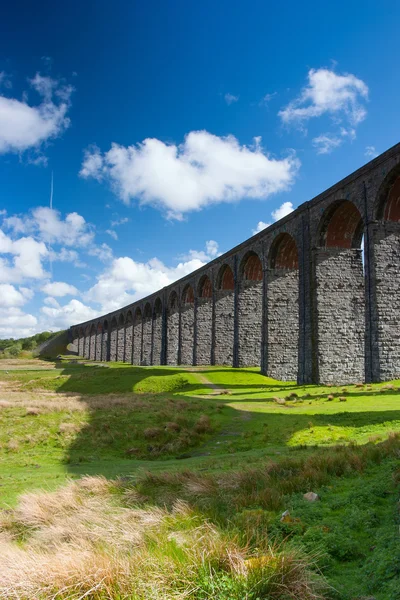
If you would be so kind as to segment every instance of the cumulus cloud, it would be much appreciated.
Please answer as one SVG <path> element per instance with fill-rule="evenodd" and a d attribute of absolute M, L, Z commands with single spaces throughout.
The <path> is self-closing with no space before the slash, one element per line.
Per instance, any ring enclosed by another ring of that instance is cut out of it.
<path fill-rule="evenodd" d="M 62 297 L 68 295 L 76 295 L 79 293 L 76 287 L 67 283 L 63 282 L 49 282 L 41 288 L 43 292 L 49 296 L 58 297 Z"/>
<path fill-rule="evenodd" d="M 12 307 L 0 307 L 0 338 L 11 338 L 9 337 L 17 338 L 30 336 L 36 333 L 37 331 L 38 320 L 34 315 L 24 312 L 19 308 L 14 306 Z"/>
<path fill-rule="evenodd" d="M 41 239 L 49 243 L 55 242 L 69 246 L 87 246 L 93 241 L 94 233 L 91 227 L 85 220 L 83 216 L 75 212 L 70 213 L 66 215 L 65 219 L 61 219 L 61 214 L 57 210 L 46 207 L 37 207 L 32 212 L 36 227 L 38 228 Z"/>
<path fill-rule="evenodd" d="M 197 269 L 219 255 L 218 243 L 210 239 L 206 244 L 205 250 L 201 252 L 191 250 L 176 266 L 168 267 L 156 257 L 144 263 L 138 262 L 128 257 L 115 258 L 109 268 L 99 276 L 97 283 L 85 294 L 85 300 L 101 304 L 101 312 L 107 312 L 135 301 L 164 287 Z"/>
<path fill-rule="evenodd" d="M 282 159 L 273 158 L 263 151 L 260 138 L 255 138 L 253 147 L 241 145 L 234 136 L 220 137 L 211 134 L 206 131 L 193 131 L 187 135 L 183 143 L 178 146 L 165 143 L 157 139 L 146 139 L 142 143 L 126 147 L 114 143 L 108 152 L 102 153 L 96 146 L 86 151 L 80 174 L 83 177 L 109 182 L 120 199 L 127 204 L 133 199 L 138 199 L 141 204 L 149 204 L 157 207 L 163 211 L 171 218 L 182 218 L 183 214 L 190 211 L 199 210 L 210 204 L 222 202 L 233 202 L 245 198 L 264 199 L 275 193 L 290 189 L 300 165 L 299 160 L 292 154 Z"/>
<path fill-rule="evenodd" d="M 58 81 L 41 75 L 37 73 L 34 78 L 30 80 L 30 86 L 40 95 L 40 102 L 36 105 L 28 103 L 26 97 L 21 100 L 0 95 L 0 155 L 8 152 L 19 153 L 32 148 L 38 148 L 46 141 L 59 136 L 71 124 L 67 114 L 70 104 L 70 98 L 73 90 L 71 86 L 65 86 Z"/>
<path fill-rule="evenodd" d="M 363 81 L 352 74 L 338 74 L 326 68 L 310 69 L 308 73 L 308 84 L 302 89 L 301 94 L 279 112 L 279 116 L 285 124 L 293 123 L 302 124 L 307 120 L 327 114 L 338 118 L 344 118 L 354 126 L 358 124 L 365 119 L 367 113 L 364 102 L 368 99 L 368 87 Z"/>
<path fill-rule="evenodd" d="M 41 311 L 45 318 L 44 324 L 48 323 L 52 329 L 62 329 L 78 323 L 93 319 L 101 313 L 84 304 L 80 301 L 76 299 L 72 299 L 68 304 L 61 305 L 53 298 L 51 301 L 46 303 L 47 305 L 42 307 Z"/>
<path fill-rule="evenodd" d="M 5 258 L 0 256 L 0 282 L 11 283 L 19 282 L 28 279 L 42 279 L 48 275 L 44 270 L 42 262 L 48 255 L 48 251 L 45 244 L 37 241 L 31 237 L 23 237 L 14 241 L 0 229 L 0 255 L 5 255 Z"/>
<path fill-rule="evenodd" d="M 260 232 L 265 229 L 271 225 L 271 223 L 267 223 L 262 221 L 259 221 L 255 229 L 252 230 L 252 235 L 254 235 Z"/>
<path fill-rule="evenodd" d="M 286 201 L 279 207 L 270 214 L 275 222 L 283 218 L 295 210 L 292 202 Z M 255 229 L 252 230 L 252 235 L 256 234 L 270 226 L 273 223 L 267 222 L 259 221 Z"/>
<path fill-rule="evenodd" d="M 12 285 L 8 284 L 0 284 L 0 307 L 3 308 L 16 307 L 23 306 L 26 302 L 32 298 L 33 292 L 27 288 L 21 287 L 19 290 Z"/>

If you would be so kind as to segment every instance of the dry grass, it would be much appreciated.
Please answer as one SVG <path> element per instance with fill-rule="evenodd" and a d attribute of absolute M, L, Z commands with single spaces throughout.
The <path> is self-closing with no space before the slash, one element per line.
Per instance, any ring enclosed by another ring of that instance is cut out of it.
<path fill-rule="evenodd" d="M 87 598 L 92 600 L 130 598 L 138 600 L 217 598 L 219 586 L 225 591 L 228 583 L 231 590 L 229 598 L 240 600 L 244 598 L 275 599 L 287 598 L 307 600 L 321 598 L 321 583 L 308 562 L 296 551 L 270 547 L 266 542 L 256 555 L 202 518 L 184 502 L 176 501 L 170 511 L 158 508 L 121 507 L 112 491 L 113 484 L 100 477 L 86 477 L 53 493 L 25 494 L 14 512 L 4 512 L 0 517 L 0 598 L 4 600 L 39 600 L 62 599 L 75 600 Z M 208 595 L 212 588 L 215 594 Z"/>

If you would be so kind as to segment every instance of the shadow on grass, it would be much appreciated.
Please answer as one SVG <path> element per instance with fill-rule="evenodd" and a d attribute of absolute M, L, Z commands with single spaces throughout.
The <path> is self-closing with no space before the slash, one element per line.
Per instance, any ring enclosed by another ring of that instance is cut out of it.
<path fill-rule="evenodd" d="M 56 392 L 84 394 L 82 399 L 89 412 L 88 420 L 66 450 L 65 465 L 70 474 L 89 473 L 114 477 L 159 463 L 161 468 L 167 468 L 171 460 L 180 459 L 182 467 L 188 462 L 192 468 L 197 458 L 205 455 L 220 456 L 225 451 L 235 453 L 253 449 L 284 448 L 297 432 L 308 431 L 318 427 L 366 428 L 368 437 L 368 428 L 385 424 L 390 431 L 390 422 L 400 421 L 400 410 L 346 412 L 346 404 L 341 412 L 326 414 L 302 414 L 291 412 L 291 406 L 279 407 L 279 412 L 258 412 L 238 410 L 228 405 L 237 393 L 249 395 L 266 392 L 287 395 L 295 385 L 282 384 L 248 383 L 229 385 L 230 395 L 218 395 L 212 398 L 193 396 L 204 388 L 202 382 L 192 383 L 187 381 L 188 370 L 184 368 L 144 367 L 116 364 L 107 367 L 94 363 L 69 363 L 59 362 L 55 364 L 61 371 L 61 378 L 65 377 Z M 182 430 L 189 432 L 180 447 L 174 432 L 163 433 L 168 422 L 178 422 Z M 195 423 L 203 413 L 213 422 L 213 431 L 205 431 L 201 434 L 195 433 Z M 160 439 L 143 439 L 143 431 L 148 427 L 161 428 Z M 250 399 L 239 402 L 270 403 L 272 399 Z M 364 396 L 369 393 L 363 390 L 359 392 L 346 392 L 347 396 Z M 309 400 L 323 396 L 310 393 Z M 335 442 L 348 441 L 339 437 Z M 208 369 L 201 369 L 201 374 L 206 374 Z M 306 386 L 311 393 L 313 386 Z M 126 396 L 122 402 L 118 396 Z M 392 390 L 391 394 L 400 395 Z"/>

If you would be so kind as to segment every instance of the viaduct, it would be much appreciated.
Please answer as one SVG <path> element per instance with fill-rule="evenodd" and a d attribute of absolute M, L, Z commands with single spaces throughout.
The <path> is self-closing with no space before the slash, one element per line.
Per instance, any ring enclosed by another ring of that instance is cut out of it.
<path fill-rule="evenodd" d="M 135 303 L 103 316 L 70 328 L 69 337 L 80 356 L 99 361 L 122 361 L 136 365 L 204 365 L 259 366 L 264 374 L 280 380 L 296 380 L 300 383 L 348 383 L 361 381 L 376 382 L 400 377 L 400 143 L 390 149 L 312 200 L 302 204 L 291 214 L 184 278 Z"/>

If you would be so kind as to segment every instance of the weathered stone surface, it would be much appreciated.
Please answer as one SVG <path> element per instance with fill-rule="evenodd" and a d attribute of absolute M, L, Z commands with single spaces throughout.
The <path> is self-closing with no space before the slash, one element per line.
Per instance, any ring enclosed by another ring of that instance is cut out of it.
<path fill-rule="evenodd" d="M 181 349 L 180 364 L 187 365 L 193 364 L 194 335 L 194 306 L 193 302 L 185 305 L 181 308 L 181 329 L 180 327 L 181 337 L 180 343 Z"/>
<path fill-rule="evenodd" d="M 179 360 L 179 337 L 180 321 L 179 310 L 177 304 L 173 306 L 168 308 L 167 315 L 167 365 L 177 365 Z"/>
<path fill-rule="evenodd" d="M 296 380 L 298 369 L 299 310 L 299 283 L 298 270 L 270 269 L 268 273 L 267 310 L 267 321 L 268 325 L 267 338 L 267 374 L 276 379 L 286 381 Z"/>
<path fill-rule="evenodd" d="M 233 365 L 234 329 L 234 291 L 218 291 L 216 295 L 215 314 L 215 365 Z"/>
<path fill-rule="evenodd" d="M 212 328 L 213 308 L 212 297 L 206 298 L 199 298 L 197 307 L 196 322 L 197 333 L 196 340 L 196 365 L 211 365 L 212 341 Z"/>
<path fill-rule="evenodd" d="M 314 502 L 320 499 L 318 495 L 319 494 L 317 494 L 313 492 L 308 492 L 303 495 L 303 497 L 304 499 L 310 502 Z"/>
<path fill-rule="evenodd" d="M 261 356 L 262 322 L 262 281 L 242 281 L 240 286 L 239 297 L 239 346 L 238 350 L 239 358 L 239 366 L 256 366 L 260 364 Z"/>

